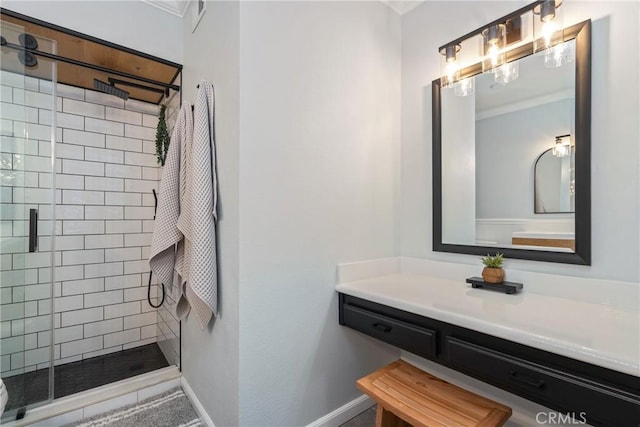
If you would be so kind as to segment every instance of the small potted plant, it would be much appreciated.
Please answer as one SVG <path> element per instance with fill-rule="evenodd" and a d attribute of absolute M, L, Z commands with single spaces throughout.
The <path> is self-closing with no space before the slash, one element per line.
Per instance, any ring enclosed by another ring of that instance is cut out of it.
<path fill-rule="evenodd" d="M 482 272 L 482 277 L 485 282 L 490 283 L 498 284 L 502 283 L 505 275 L 505 273 L 502 267 L 504 261 L 503 254 L 497 252 L 495 256 L 490 256 L 489 253 L 486 257 L 482 257 L 481 260 L 485 266 Z"/>

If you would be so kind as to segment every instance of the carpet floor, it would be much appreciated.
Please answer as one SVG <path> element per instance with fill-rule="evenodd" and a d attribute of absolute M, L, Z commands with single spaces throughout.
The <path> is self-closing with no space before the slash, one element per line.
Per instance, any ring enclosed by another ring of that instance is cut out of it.
<path fill-rule="evenodd" d="M 140 427 L 144 426 L 161 427 L 190 427 L 205 426 L 196 413 L 182 389 L 179 387 L 137 403 L 130 405 L 74 423 L 68 425 L 65 427 Z"/>

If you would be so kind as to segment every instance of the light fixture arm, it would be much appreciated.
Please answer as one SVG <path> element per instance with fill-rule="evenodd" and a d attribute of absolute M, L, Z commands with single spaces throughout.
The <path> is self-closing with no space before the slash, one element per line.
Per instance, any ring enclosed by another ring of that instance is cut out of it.
<path fill-rule="evenodd" d="M 456 45 L 461 45 L 465 41 L 480 34 L 485 30 L 493 26 L 500 25 L 519 17 L 550 0 L 538 0 L 515 11 L 507 15 L 482 26 L 466 34 L 439 47 L 439 52 L 443 53 L 447 46 Z"/>

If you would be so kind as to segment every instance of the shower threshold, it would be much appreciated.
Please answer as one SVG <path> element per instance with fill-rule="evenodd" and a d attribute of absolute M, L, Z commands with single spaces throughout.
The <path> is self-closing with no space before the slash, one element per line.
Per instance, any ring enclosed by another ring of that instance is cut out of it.
<path fill-rule="evenodd" d="M 146 345 L 70 363 L 54 366 L 54 398 L 59 398 L 146 373 L 170 366 L 157 343 Z M 49 368 L 34 371 L 10 377 L 2 378 L 9 393 L 9 400 L 4 411 L 21 408 L 31 404 L 47 400 L 48 396 Z"/>

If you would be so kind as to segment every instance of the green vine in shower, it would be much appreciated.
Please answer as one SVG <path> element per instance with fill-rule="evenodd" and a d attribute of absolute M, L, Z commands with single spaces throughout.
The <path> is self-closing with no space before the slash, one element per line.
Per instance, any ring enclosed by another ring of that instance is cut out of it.
<path fill-rule="evenodd" d="M 156 133 L 156 150 L 157 162 L 162 166 L 164 166 L 170 142 L 170 136 L 167 127 L 165 115 L 166 111 L 166 105 L 161 105 L 158 123 Z"/>

